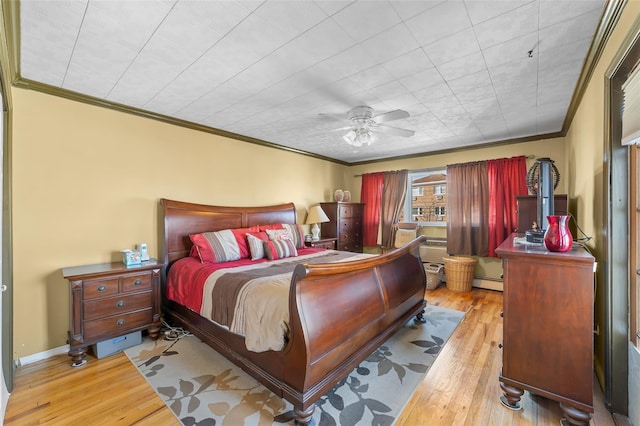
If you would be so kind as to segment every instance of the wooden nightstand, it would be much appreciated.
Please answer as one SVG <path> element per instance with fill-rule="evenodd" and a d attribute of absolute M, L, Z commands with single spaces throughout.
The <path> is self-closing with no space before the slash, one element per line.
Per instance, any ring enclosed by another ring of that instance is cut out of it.
<path fill-rule="evenodd" d="M 152 259 L 142 264 L 128 267 L 120 262 L 98 264 L 64 268 L 62 272 L 65 279 L 69 280 L 70 307 L 69 354 L 72 358 L 72 367 L 79 367 L 86 363 L 85 356 L 89 345 L 137 331 L 147 329 L 150 336 L 155 340 L 158 336 L 161 324 L 160 273 L 163 264 Z"/>
<path fill-rule="evenodd" d="M 306 241 L 305 244 L 307 247 L 322 248 L 331 249 L 335 250 L 336 248 L 337 242 L 337 238 L 322 238 L 316 241 Z"/>

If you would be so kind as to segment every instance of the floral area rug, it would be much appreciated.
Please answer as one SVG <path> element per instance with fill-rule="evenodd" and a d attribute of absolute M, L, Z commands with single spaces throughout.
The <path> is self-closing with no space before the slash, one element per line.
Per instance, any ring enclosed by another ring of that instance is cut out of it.
<path fill-rule="evenodd" d="M 236 366 L 194 336 L 186 336 L 174 341 L 144 339 L 142 344 L 125 350 L 128 357 L 182 423 L 187 426 L 198 425 L 247 426 L 278 425 L 291 423 L 292 405 L 274 394 Z M 426 309 L 426 323 L 409 322 L 318 401 L 311 423 L 319 426 L 392 425 L 431 366 L 444 345 L 464 316 L 463 312 L 428 305 Z"/>

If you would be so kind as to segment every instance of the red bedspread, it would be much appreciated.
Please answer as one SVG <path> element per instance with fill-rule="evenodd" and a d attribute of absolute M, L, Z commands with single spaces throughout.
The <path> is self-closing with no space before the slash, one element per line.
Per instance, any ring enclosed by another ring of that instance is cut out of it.
<path fill-rule="evenodd" d="M 253 261 L 247 258 L 229 262 L 212 264 L 212 263 L 202 264 L 199 259 L 192 257 L 185 257 L 175 262 L 169 270 L 167 281 L 165 297 L 182 305 L 199 314 L 203 299 L 203 287 L 208 277 L 214 272 L 221 269 L 230 268 L 268 262 L 271 262 L 266 258 Z M 299 255 L 304 255 L 323 251 L 326 249 L 316 248 L 303 248 L 298 250 Z"/>

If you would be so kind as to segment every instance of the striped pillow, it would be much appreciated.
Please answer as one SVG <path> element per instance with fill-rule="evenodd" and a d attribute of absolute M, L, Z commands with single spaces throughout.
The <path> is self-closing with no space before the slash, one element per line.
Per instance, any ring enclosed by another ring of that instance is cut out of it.
<path fill-rule="evenodd" d="M 304 234 L 301 225 L 295 224 L 273 224 L 269 225 L 260 225 L 260 231 L 283 229 L 288 231 L 294 244 L 297 249 L 303 248 L 305 247 L 304 238 Z"/>
<path fill-rule="evenodd" d="M 266 255 L 269 260 L 275 260 L 283 258 L 292 257 L 299 255 L 298 254 L 295 246 L 291 240 L 271 240 L 269 241 L 264 241 L 263 244 L 264 251 Z"/>
<path fill-rule="evenodd" d="M 222 231 L 199 233 L 201 234 L 192 234 L 189 236 L 197 250 L 201 263 L 219 263 L 241 259 L 241 251 L 236 239 L 235 234 L 230 230 L 222 230 Z"/>
<path fill-rule="evenodd" d="M 264 258 L 265 254 L 263 244 L 264 241 L 268 241 L 268 235 L 264 232 L 250 232 L 246 234 L 251 260 L 256 260 Z"/>

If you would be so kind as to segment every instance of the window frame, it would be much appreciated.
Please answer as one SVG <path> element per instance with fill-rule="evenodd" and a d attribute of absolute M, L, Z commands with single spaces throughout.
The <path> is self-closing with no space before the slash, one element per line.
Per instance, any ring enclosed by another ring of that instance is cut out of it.
<path fill-rule="evenodd" d="M 446 167 L 440 167 L 436 168 L 409 171 L 407 182 L 407 193 L 409 196 L 405 197 L 403 212 L 403 222 L 417 223 L 421 226 L 427 226 L 446 227 L 447 222 L 443 220 L 439 221 L 417 221 L 413 220 L 414 215 L 413 212 L 414 190 L 413 181 L 430 175 L 439 174 L 445 175 L 445 179 L 442 183 L 434 184 L 434 191 L 436 186 L 444 189 L 444 192 L 435 195 L 445 196 L 447 191 L 446 184 Z M 434 216 L 435 214 L 435 207 L 434 209 Z M 445 217 L 446 215 L 446 208 L 445 210 Z"/>

